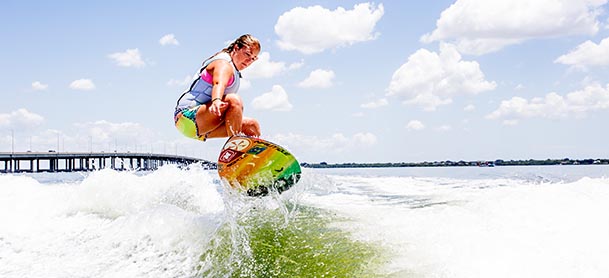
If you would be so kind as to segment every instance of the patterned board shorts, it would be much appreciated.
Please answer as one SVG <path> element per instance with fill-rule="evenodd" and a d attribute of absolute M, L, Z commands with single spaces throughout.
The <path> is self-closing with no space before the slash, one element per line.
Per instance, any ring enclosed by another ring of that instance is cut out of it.
<path fill-rule="evenodd" d="M 187 137 L 203 141 L 206 141 L 208 135 L 207 133 L 203 135 L 199 135 L 198 128 L 196 121 L 196 116 L 197 112 L 201 105 L 198 105 L 190 108 L 180 109 L 176 110 L 174 116 L 175 126 L 181 133 Z"/>

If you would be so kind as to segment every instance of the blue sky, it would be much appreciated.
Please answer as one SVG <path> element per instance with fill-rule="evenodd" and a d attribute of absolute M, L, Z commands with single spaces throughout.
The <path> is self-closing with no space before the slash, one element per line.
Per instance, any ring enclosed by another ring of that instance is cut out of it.
<path fill-rule="evenodd" d="M 142 1 L 7 1 L 0 2 L 0 99 L 0 151 L 49 151 L 135 151 L 186 155 L 215 160 L 224 139 L 215 139 L 205 143 L 185 138 L 174 129 L 172 116 L 175 102 L 203 60 L 243 33 L 251 33 L 262 42 L 260 59 L 243 72 L 244 79 L 239 93 L 245 102 L 245 115 L 259 119 L 264 138 L 286 146 L 303 162 L 413 162 L 443 160 L 582 158 L 609 158 L 606 140 L 609 136 L 609 20 L 607 0 L 485 0 L 368 2 L 352 1 L 168 1 L 160 3 Z"/>

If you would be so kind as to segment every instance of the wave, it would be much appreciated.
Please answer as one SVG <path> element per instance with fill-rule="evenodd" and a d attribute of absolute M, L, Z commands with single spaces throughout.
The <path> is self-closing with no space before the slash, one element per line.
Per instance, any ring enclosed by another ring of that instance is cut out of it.
<path fill-rule="evenodd" d="M 605 259 L 609 256 L 609 217 L 604 212 L 609 210 L 609 180 L 602 173 L 588 177 L 588 172 L 560 174 L 564 169 L 533 171 L 529 168 L 505 173 L 485 171 L 461 173 L 450 172 L 398 173 L 394 170 L 384 173 L 350 170 L 346 174 L 306 169 L 300 182 L 288 191 L 262 198 L 251 198 L 222 186 L 215 172 L 199 168 L 183 169 L 167 166 L 157 171 L 146 173 L 105 170 L 83 174 L 41 174 L 0 175 L 0 270 L 0 277 L 310 277 L 317 276 L 358 277 L 601 277 L 609 272 Z"/>
<path fill-rule="evenodd" d="M 35 175 L 0 175 L 0 264 L 4 266 L 0 271 L 1 277 L 293 277 L 315 275 L 320 277 L 326 273 L 334 273 L 340 277 L 377 277 L 382 251 L 376 245 L 352 239 L 351 235 L 338 225 L 350 222 L 329 211 L 303 204 L 302 198 L 308 189 L 319 185 L 305 179 L 290 191 L 280 195 L 276 193 L 264 198 L 250 198 L 222 186 L 214 172 L 195 167 L 185 170 L 167 166 L 146 174 L 105 170 L 84 174 Z"/>
<path fill-rule="evenodd" d="M 325 194 L 310 194 L 306 199 L 306 204 L 327 209 L 354 220 L 357 224 L 346 228 L 355 238 L 367 241 L 382 238 L 384 245 L 393 256 L 380 272 L 397 277 L 602 277 L 609 272 L 609 266 L 603 262 L 609 255 L 609 242 L 605 239 L 609 231 L 609 217 L 603 212 L 609 210 L 609 179 L 604 177 L 569 179 L 545 179 L 531 178 L 522 174 L 474 179 L 440 177 L 329 175 L 336 185 L 336 190 Z"/>

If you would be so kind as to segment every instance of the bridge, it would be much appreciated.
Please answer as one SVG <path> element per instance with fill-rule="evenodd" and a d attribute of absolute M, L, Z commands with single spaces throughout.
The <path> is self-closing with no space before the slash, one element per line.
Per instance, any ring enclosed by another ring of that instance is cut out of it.
<path fill-rule="evenodd" d="M 208 169 L 216 169 L 216 163 L 197 158 L 173 155 L 145 153 L 115 152 L 104 153 L 106 152 L 89 153 L 83 152 L 0 152 L 0 173 L 10 173 L 27 172 L 31 173 L 42 172 L 59 172 L 90 171 L 109 168 L 116 170 L 131 170 L 138 171 L 155 170 L 164 165 L 171 164 L 182 166 L 198 163 Z"/>

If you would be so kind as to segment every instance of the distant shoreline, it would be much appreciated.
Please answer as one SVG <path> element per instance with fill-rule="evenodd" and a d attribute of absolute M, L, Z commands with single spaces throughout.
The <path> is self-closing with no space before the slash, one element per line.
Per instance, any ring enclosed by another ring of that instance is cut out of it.
<path fill-rule="evenodd" d="M 390 163 L 337 163 L 333 164 L 324 162 L 316 163 L 301 163 L 301 166 L 307 168 L 378 168 L 401 167 L 484 167 L 507 166 L 533 166 L 556 165 L 605 165 L 609 164 L 609 159 L 556 159 L 536 160 L 532 159 L 526 160 L 502 160 L 500 159 L 492 161 L 448 161 L 420 162 L 410 163 L 406 162 Z"/>

